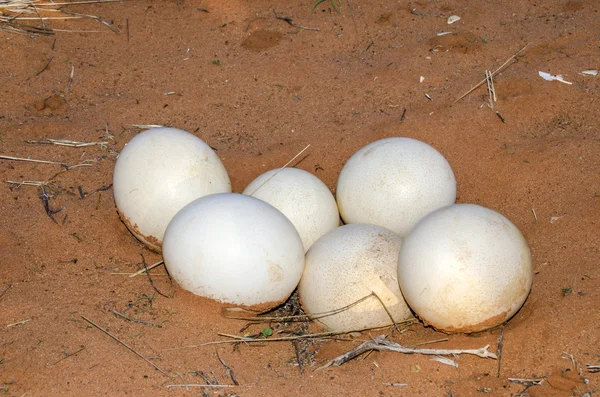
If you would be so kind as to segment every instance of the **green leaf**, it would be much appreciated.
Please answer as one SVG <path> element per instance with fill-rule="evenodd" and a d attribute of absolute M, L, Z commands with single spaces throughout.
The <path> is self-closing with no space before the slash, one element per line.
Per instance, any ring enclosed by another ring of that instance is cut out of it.
<path fill-rule="evenodd" d="M 333 8 L 336 13 L 340 14 L 340 12 L 338 8 L 335 3 L 335 0 L 330 0 L 330 2 Z M 337 0 L 340 1 L 340 6 L 341 4 L 341 0 Z"/>
<path fill-rule="evenodd" d="M 324 2 L 326 0 L 317 0 L 315 4 L 313 6 L 311 10 L 312 11 L 314 11 L 318 5 Z"/>
<path fill-rule="evenodd" d="M 266 338 L 273 335 L 273 331 L 272 328 L 268 327 L 266 327 L 261 331 L 262 335 Z"/>

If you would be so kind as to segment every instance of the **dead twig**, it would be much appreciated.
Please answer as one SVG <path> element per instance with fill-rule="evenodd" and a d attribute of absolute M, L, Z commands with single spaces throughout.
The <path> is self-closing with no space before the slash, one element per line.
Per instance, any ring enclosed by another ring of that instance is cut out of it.
<path fill-rule="evenodd" d="M 81 318 L 83 319 L 119 343 L 141 358 L 157 370 L 166 376 L 172 379 L 172 376 L 170 375 L 148 359 L 139 353 L 127 344 L 103 328 L 98 325 L 94 322 L 81 314 Z"/>
<path fill-rule="evenodd" d="M 38 163 L 49 164 L 53 164 L 60 165 L 65 167 L 67 166 L 63 163 L 52 161 L 41 160 L 26 158 L 14 157 L 10 156 L 0 155 L 0 159 L 16 161 L 21 161 Z"/>
<path fill-rule="evenodd" d="M 168 298 L 172 298 L 172 296 L 167 295 L 161 292 L 154 284 L 152 279 L 148 268 L 146 264 L 145 258 L 143 254 L 140 254 L 142 258 L 142 263 L 144 267 L 148 280 L 150 284 L 157 293 L 162 296 Z"/>
<path fill-rule="evenodd" d="M 527 44 L 515 53 L 498 68 L 492 73 L 491 72 L 491 77 L 493 77 L 501 71 L 514 59 L 529 46 L 529 42 Z M 455 104 L 468 95 L 487 81 L 487 78 L 484 78 L 484 79 L 454 101 Z"/>
<path fill-rule="evenodd" d="M 52 61 L 54 57 L 55 56 L 51 56 L 48 60 L 47 62 L 41 70 L 36 73 L 35 73 L 34 77 L 38 76 L 39 75 L 47 69 Z"/>
<path fill-rule="evenodd" d="M 88 192 L 83 192 L 80 188 L 80 186 L 78 187 L 80 190 L 80 196 L 82 199 L 92 194 L 97 193 L 108 190 L 112 188 L 113 184 L 112 183 L 108 185 L 104 185 L 98 188 Z"/>
<path fill-rule="evenodd" d="M 275 10 L 276 9 L 272 9 L 276 19 L 282 20 L 294 27 L 305 30 L 318 31 L 320 31 L 320 28 L 313 28 L 300 25 L 292 22 L 292 18 L 288 17 L 286 17 L 278 16 Z"/>
<path fill-rule="evenodd" d="M 82 19 L 87 18 L 92 19 L 106 26 L 114 32 L 119 32 L 107 22 L 96 16 L 77 13 L 67 11 L 62 7 L 79 4 L 88 4 L 113 2 L 122 0 L 103 0 L 83 1 L 52 3 L 53 2 L 44 3 L 34 0 L 4 0 L 0 2 L 0 30 L 16 33 L 45 34 L 50 35 L 56 31 L 77 32 L 72 30 L 53 29 L 45 25 L 48 20 L 61 20 Z M 41 27 L 20 24 L 18 21 L 40 21 Z M 48 16 L 47 14 L 53 15 L 62 14 L 58 16 Z"/>
<path fill-rule="evenodd" d="M 159 328 L 162 328 L 162 324 L 152 323 L 154 322 L 138 319 L 132 318 L 112 308 L 111 312 L 116 315 L 122 318 L 132 322 L 148 325 Z"/>
<path fill-rule="evenodd" d="M 12 284 L 9 284 L 0 294 L 0 299 L 11 287 L 12 289 Z"/>
<path fill-rule="evenodd" d="M 142 274 L 142 273 L 146 273 L 158 266 L 164 263 L 164 260 L 160 260 L 152 265 L 144 268 L 134 273 L 130 274 L 129 275 L 130 278 L 135 277 Z"/>
<path fill-rule="evenodd" d="M 335 358 L 317 369 L 321 369 L 333 366 L 340 366 L 358 356 L 366 352 L 375 350 L 378 351 L 391 351 L 406 354 L 442 355 L 454 355 L 465 354 L 474 355 L 483 358 L 488 358 L 497 359 L 496 355 L 488 350 L 489 345 L 479 349 L 431 349 L 409 348 L 400 345 L 400 344 L 387 340 L 385 335 L 380 335 L 366 342 L 342 355 Z"/>
<path fill-rule="evenodd" d="M 231 368 L 225 362 L 220 356 L 217 349 L 215 349 L 215 350 L 217 357 L 221 363 L 226 369 L 227 374 L 229 375 L 232 381 L 236 386 L 239 385 L 239 384 L 235 376 L 235 374 Z"/>
<path fill-rule="evenodd" d="M 209 384 L 172 384 L 170 385 L 166 385 L 165 388 L 170 389 L 168 388 L 181 387 L 191 387 L 210 388 L 225 388 L 236 387 L 236 385 L 227 385 L 215 384 L 217 385 Z"/>
<path fill-rule="evenodd" d="M 73 356 L 86 349 L 85 345 L 84 347 L 83 345 L 81 348 L 74 352 L 66 355 L 53 363 L 49 364 L 47 364 L 53 366 L 66 359 Z"/>
<path fill-rule="evenodd" d="M 159 128 L 164 127 L 163 125 L 153 124 L 130 124 L 124 126 L 127 127 L 139 129 L 144 129 Z"/>
<path fill-rule="evenodd" d="M 289 165 L 311 146 L 309 143 L 307 146 L 298 153 L 291 159 L 282 167 L 275 173 L 268 178 L 253 191 L 248 195 L 252 196 L 263 186 L 271 179 L 273 178 L 284 169 Z"/>
<path fill-rule="evenodd" d="M 505 118 L 500 114 L 501 113 L 497 111 L 495 112 L 499 119 L 500 119 L 502 123 L 506 124 L 507 122 Z"/>
<path fill-rule="evenodd" d="M 491 74 L 491 71 L 486 70 L 485 72 L 487 84 L 489 100 L 489 105 L 492 110 L 494 109 L 494 104 L 497 100 L 497 99 L 494 86 L 493 77 Z"/>
<path fill-rule="evenodd" d="M 498 338 L 497 356 L 498 356 L 497 376 L 499 379 L 501 371 L 502 353 L 504 341 L 504 332 L 505 328 L 503 326 L 499 337 Z"/>
<path fill-rule="evenodd" d="M 416 8 L 411 10 L 411 14 L 419 16 L 428 17 L 439 17 L 442 15 L 440 14 L 423 13 L 421 12 L 417 11 Z"/>
<path fill-rule="evenodd" d="M 290 341 L 304 339 L 324 339 L 348 333 L 345 331 L 342 332 L 338 331 L 333 331 L 329 332 L 317 333 L 284 337 L 280 337 L 264 339 L 259 339 L 250 337 L 219 333 L 217 335 L 232 339 L 230 340 L 213 341 L 195 345 L 180 346 L 166 349 L 167 350 L 175 350 L 195 348 L 211 345 L 222 344 L 241 343 L 258 343 L 273 342 Z"/>
<path fill-rule="evenodd" d="M 424 345 L 437 343 L 444 342 L 449 340 L 449 338 L 439 338 L 441 339 L 432 340 L 418 343 L 406 346 L 404 347 L 408 347 L 411 348 Z"/>
<path fill-rule="evenodd" d="M 343 307 L 335 309 L 330 311 L 310 314 L 277 317 L 263 316 L 250 317 L 234 316 L 228 316 L 224 315 L 224 317 L 230 319 L 243 320 L 257 324 L 261 323 L 270 322 L 304 322 L 318 319 L 337 314 L 347 310 L 374 296 L 373 292 Z M 416 321 L 415 319 L 409 319 L 400 322 L 397 324 L 410 324 Z M 224 310 L 235 311 L 244 311 L 244 309 L 234 308 L 227 308 Z M 385 326 L 380 328 L 386 328 Z"/>
<path fill-rule="evenodd" d="M 386 313 L 390 319 L 393 325 L 392 336 L 395 329 L 400 335 L 401 332 L 398 327 L 396 322 L 388 309 L 381 298 L 373 291 L 372 292 L 373 296 L 379 301 Z"/>
<path fill-rule="evenodd" d="M 6 325 L 6 328 L 8 328 L 16 326 L 25 324 L 33 320 L 30 318 L 22 321 L 21 321 Z"/>
<path fill-rule="evenodd" d="M 512 383 L 517 383 L 525 386 L 525 388 L 519 393 L 516 395 L 521 395 L 525 394 L 528 389 L 532 387 L 537 385 L 541 385 L 545 379 L 545 378 L 530 379 L 512 378 L 508 378 L 507 380 Z"/>
<path fill-rule="evenodd" d="M 50 196 L 46 191 L 45 186 L 41 184 L 40 194 L 40 198 L 43 204 L 46 213 L 51 220 L 56 224 L 58 224 L 58 223 L 54 217 L 54 215 L 60 212 L 66 208 L 62 207 L 58 209 L 52 209 L 49 202 Z"/>
<path fill-rule="evenodd" d="M 26 143 L 31 144 L 43 144 L 73 147 L 80 148 L 78 147 L 99 146 L 102 148 L 105 148 L 109 142 L 85 142 L 75 141 L 63 139 L 42 139 L 38 140 L 25 140 Z"/>
<path fill-rule="evenodd" d="M 296 361 L 297 361 L 300 373 L 303 377 L 304 374 L 304 371 L 302 361 L 300 354 L 300 347 L 298 341 L 299 340 L 294 340 L 291 342 L 293 346 L 295 351 Z"/>
<path fill-rule="evenodd" d="M 70 76 L 68 82 L 66 91 L 69 92 L 71 90 L 72 80 L 73 82 L 74 73 L 75 69 L 73 65 L 71 67 L 71 71 Z"/>

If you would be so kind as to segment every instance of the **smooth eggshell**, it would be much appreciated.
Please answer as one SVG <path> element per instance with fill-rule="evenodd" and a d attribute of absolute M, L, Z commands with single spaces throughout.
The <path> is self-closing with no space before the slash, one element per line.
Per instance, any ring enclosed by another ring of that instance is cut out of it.
<path fill-rule="evenodd" d="M 114 169 L 113 182 L 114 195 L 119 214 L 131 232 L 151 249 L 160 252 L 164 233 L 169 222 L 176 213 L 187 204 L 198 198 L 209 194 L 231 192 L 231 184 L 227 173 L 221 161 L 212 149 L 203 141 L 190 133 L 174 128 L 154 128 L 136 135 L 124 148 L 120 153 Z"/>
<path fill-rule="evenodd" d="M 403 237 L 423 217 L 434 210 L 454 203 L 456 198 L 456 181 L 452 170 L 446 159 L 435 149 L 426 143 L 411 138 L 395 137 L 376 141 L 358 150 L 345 164 L 338 178 L 336 196 L 340 214 L 345 223 L 365 223 L 374 224 L 390 229 Z"/>
<path fill-rule="evenodd" d="M 305 311 L 312 316 L 345 307 L 374 292 L 383 302 L 396 322 L 411 318 L 411 312 L 403 298 L 398 285 L 397 276 L 397 266 L 398 256 L 402 242 L 400 237 L 387 229 L 374 225 L 354 224 L 340 227 L 328 233 L 315 242 L 306 255 L 305 271 L 298 287 L 299 296 Z M 352 331 L 391 325 L 391 320 L 381 303 L 376 297 L 372 296 L 367 299 L 337 314 L 316 319 L 328 329 L 338 331 Z"/>
<path fill-rule="evenodd" d="M 481 331 L 503 323 L 513 316 L 523 304 L 530 290 L 533 276 L 530 251 L 522 234 L 506 217 L 490 209 L 472 204 L 456 204 L 436 211 L 421 220 L 406 237 L 399 255 L 398 278 L 404 297 L 416 314 L 426 323 L 446 332 L 472 332 Z"/>
<path fill-rule="evenodd" d="M 244 189 L 243 193 L 262 200 L 274 206 L 290 219 L 296 228 L 303 242 L 305 252 L 321 236 L 339 226 L 339 215 L 336 202 L 330 190 L 319 178 L 304 170 L 293 168 L 286 168 L 267 171 L 256 178 Z"/>
<path fill-rule="evenodd" d="M 229 193 L 209 195 L 196 200 L 184 207 L 171 221 L 165 234 L 163 245 L 163 255 L 169 274 L 181 287 L 195 294 L 222 302 L 262 310 L 270 309 L 288 298 L 299 282 L 304 266 L 304 251 L 301 239 L 291 222 L 276 208 L 258 199 L 245 195 Z"/>

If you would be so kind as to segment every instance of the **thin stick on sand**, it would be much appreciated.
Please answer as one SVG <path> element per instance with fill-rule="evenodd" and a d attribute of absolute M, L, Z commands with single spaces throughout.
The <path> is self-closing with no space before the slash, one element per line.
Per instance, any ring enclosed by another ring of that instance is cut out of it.
<path fill-rule="evenodd" d="M 164 127 L 163 125 L 153 124 L 130 124 L 124 126 L 127 127 L 139 129 L 143 129 L 158 128 Z"/>
<path fill-rule="evenodd" d="M 209 384 L 171 384 L 164 387 L 168 389 L 176 387 L 191 387 L 210 388 L 225 388 L 238 387 L 238 385 L 227 385 L 215 384 L 217 385 Z"/>
<path fill-rule="evenodd" d="M 387 340 L 385 335 L 380 335 L 343 354 L 330 361 L 318 369 L 323 369 L 332 366 L 340 366 L 358 356 L 366 352 L 374 350 L 381 351 L 391 351 L 406 354 L 441 355 L 454 355 L 465 354 L 474 355 L 483 358 L 488 358 L 497 359 L 496 355 L 488 350 L 489 345 L 479 349 L 431 349 L 409 348 L 403 346 L 397 343 Z"/>
<path fill-rule="evenodd" d="M 26 143 L 31 144 L 45 144 L 62 146 L 73 147 L 78 147 L 99 146 L 102 148 L 107 146 L 109 142 L 91 142 L 75 141 L 63 139 L 41 139 L 39 140 L 25 140 Z"/>
<path fill-rule="evenodd" d="M 129 275 L 130 278 L 135 277 L 144 273 L 146 273 L 150 271 L 152 269 L 159 266 L 165 262 L 162 260 L 159 261 L 138 271 Z"/>
<path fill-rule="evenodd" d="M 248 195 L 252 196 L 270 180 L 273 178 L 284 169 L 289 165 L 311 146 L 311 144 L 309 144 L 297 154 L 282 167 L 275 173 L 266 180 L 260 185 L 251 193 Z"/>
<path fill-rule="evenodd" d="M 382 306 L 386 313 L 390 319 L 393 325 L 392 336 L 395 329 L 400 335 L 401 331 L 399 329 L 395 320 L 381 298 L 373 291 L 372 290 L 372 295 L 377 299 Z"/>
<path fill-rule="evenodd" d="M 93 326 L 101 331 L 125 347 L 141 358 L 157 370 L 166 376 L 172 379 L 171 375 L 170 375 L 148 359 L 146 358 L 124 342 L 115 336 L 86 317 L 81 314 L 81 318 L 88 322 Z"/>
<path fill-rule="evenodd" d="M 494 103 L 497 99 L 494 86 L 493 78 L 491 74 L 491 71 L 486 70 L 485 72 L 487 83 L 488 92 L 489 100 L 489 105 L 492 110 L 494 109 Z"/>
<path fill-rule="evenodd" d="M 0 29 L 1 30 L 18 33 L 26 32 L 34 34 L 53 34 L 54 31 L 65 31 L 63 30 L 53 29 L 45 25 L 46 21 L 54 20 L 91 19 L 104 25 L 117 34 L 119 32 L 108 22 L 95 15 L 90 15 L 67 11 L 62 7 L 71 5 L 115 2 L 120 0 L 93 0 L 70 2 L 53 3 L 49 2 L 45 3 L 39 3 L 35 0 L 4 0 L 0 2 Z M 41 27 L 17 24 L 16 21 L 40 21 Z M 42 13 L 58 13 L 64 15 L 56 16 L 52 16 L 42 15 Z"/>
<path fill-rule="evenodd" d="M 16 161 L 22 161 L 38 163 L 49 164 L 54 164 L 58 165 L 65 166 L 63 163 L 52 161 L 41 160 L 25 158 L 15 157 L 10 156 L 0 155 L 0 159 Z"/>
<path fill-rule="evenodd" d="M 491 72 L 491 77 L 493 77 L 501 71 L 514 59 L 529 46 L 529 42 L 527 44 L 514 54 L 498 68 L 492 73 Z M 453 102 L 456 103 L 458 102 L 462 99 L 468 95 L 476 89 L 487 82 L 488 81 L 487 77 L 481 81 L 461 96 Z"/>
<path fill-rule="evenodd" d="M 225 340 L 206 342 L 201 344 L 193 345 L 180 346 L 164 349 L 169 351 L 174 350 L 189 349 L 212 345 L 224 344 L 249 343 L 257 343 L 276 342 L 287 341 L 285 342 L 304 339 L 323 339 L 345 334 L 349 332 L 345 331 L 332 331 L 330 332 L 316 333 L 284 337 L 280 337 L 264 339 L 259 339 L 241 336 L 222 333 L 218 333 L 217 335 L 229 338 L 231 340 Z"/>

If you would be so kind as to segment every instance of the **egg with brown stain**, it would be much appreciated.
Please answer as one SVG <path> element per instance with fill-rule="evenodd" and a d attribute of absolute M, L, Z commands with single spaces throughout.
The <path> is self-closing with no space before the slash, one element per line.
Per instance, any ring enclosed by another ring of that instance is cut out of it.
<path fill-rule="evenodd" d="M 406 300 L 412 309 L 425 323 L 445 332 L 478 332 L 497 326 L 509 320 L 523 305 L 530 291 L 533 277 L 531 254 L 525 238 L 516 226 L 500 213 L 484 207 L 472 204 L 455 204 L 433 212 L 421 220 L 406 237 L 399 254 L 398 273 L 399 285 Z"/>

